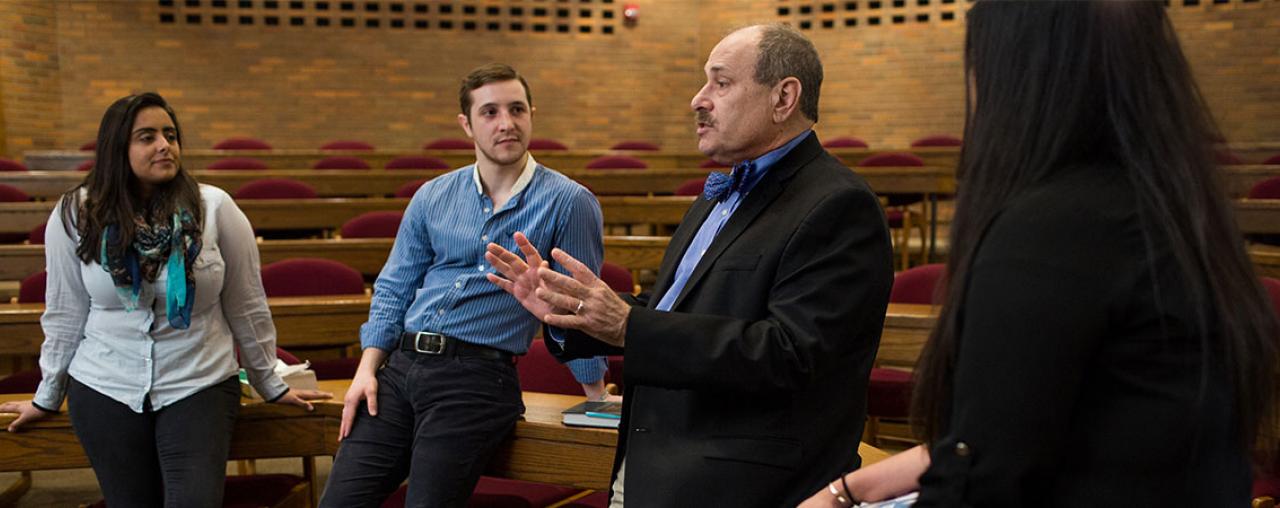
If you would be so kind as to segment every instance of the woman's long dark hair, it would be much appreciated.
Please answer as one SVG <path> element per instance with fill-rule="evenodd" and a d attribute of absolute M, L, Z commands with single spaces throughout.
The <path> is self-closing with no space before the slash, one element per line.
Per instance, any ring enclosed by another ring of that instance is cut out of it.
<path fill-rule="evenodd" d="M 958 174 L 961 183 L 950 238 L 951 253 L 946 270 L 949 286 L 938 323 L 919 360 L 912 414 L 919 438 L 934 443 L 945 433 L 953 396 L 952 385 L 959 329 L 956 309 L 963 308 L 966 277 L 981 234 L 1005 204 L 1029 186 L 1070 165 L 1083 162 L 1103 162 L 1124 172 L 1136 192 L 1139 218 L 1150 250 L 1154 237 L 1169 248 L 1199 314 L 1190 318 L 1199 325 L 1207 363 L 1210 351 L 1220 351 L 1235 399 L 1236 417 L 1244 444 L 1272 451 L 1277 425 L 1278 325 L 1247 255 L 1217 175 L 1211 140 L 1220 138 L 1160 2 L 1012 2 L 978 1 L 969 12 L 964 64 L 972 87 Z"/>
<path fill-rule="evenodd" d="M 171 217 L 179 207 L 190 211 L 198 228 L 203 224 L 203 209 L 197 182 L 181 165 L 181 157 L 177 159 L 178 169 L 173 179 L 154 188 L 149 201 L 142 197 L 141 184 L 132 169 L 129 154 L 133 124 L 139 112 L 150 107 L 160 107 L 169 115 L 175 126 L 177 144 L 181 148 L 182 132 L 174 111 L 160 95 L 148 92 L 122 98 L 113 103 L 104 114 L 98 131 L 94 165 L 82 183 L 63 195 L 61 202 L 61 220 L 66 231 L 77 230 L 80 240 L 75 253 L 85 264 L 99 259 L 103 229 L 110 224 L 120 227 L 121 241 L 109 246 L 111 256 L 119 256 L 132 244 L 136 228 L 134 220 L 136 216 L 149 214 L 159 217 Z"/>

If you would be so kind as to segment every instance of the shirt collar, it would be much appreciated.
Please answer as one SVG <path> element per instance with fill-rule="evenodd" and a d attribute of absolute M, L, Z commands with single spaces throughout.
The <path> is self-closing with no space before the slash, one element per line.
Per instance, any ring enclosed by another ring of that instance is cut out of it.
<path fill-rule="evenodd" d="M 512 197 L 518 194 L 529 184 L 532 179 L 538 164 L 531 153 L 528 153 L 526 164 L 520 175 L 514 183 L 511 192 Z M 472 174 L 474 183 L 479 194 L 484 194 L 483 185 L 479 175 L 478 164 L 474 164 Z"/>
<path fill-rule="evenodd" d="M 734 167 L 734 171 L 738 171 L 742 168 L 748 168 L 739 185 L 739 192 L 747 193 L 758 183 L 771 167 L 784 157 L 793 149 L 811 134 L 812 129 L 807 129 L 783 145 L 754 159 L 744 161 Z"/>

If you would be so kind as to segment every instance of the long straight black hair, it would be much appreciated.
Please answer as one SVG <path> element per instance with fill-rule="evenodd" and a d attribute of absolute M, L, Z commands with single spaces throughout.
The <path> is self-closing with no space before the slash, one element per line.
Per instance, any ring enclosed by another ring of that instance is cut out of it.
<path fill-rule="evenodd" d="M 149 202 L 142 197 L 141 184 L 132 169 L 129 154 L 133 124 L 139 112 L 149 107 L 161 107 L 174 123 L 177 145 L 181 147 L 182 131 L 175 112 L 159 94 L 147 92 L 122 98 L 114 102 L 104 114 L 98 131 L 94 165 L 82 183 L 63 195 L 61 205 L 63 226 L 68 233 L 75 229 L 80 239 L 76 253 L 85 264 L 99 259 L 103 229 L 110 224 L 120 227 L 121 242 L 109 246 L 111 256 L 120 256 L 132 243 L 136 230 L 134 217 L 152 213 L 157 217 L 171 217 L 180 207 L 190 212 L 197 228 L 203 225 L 203 209 L 197 181 L 182 167 L 180 153 L 177 161 L 178 169 L 174 178 L 154 188 Z"/>
<path fill-rule="evenodd" d="M 969 12 L 964 65 L 970 79 L 964 139 L 958 171 L 960 184 L 950 238 L 951 252 L 946 271 L 949 286 L 938 323 L 919 360 L 912 415 L 919 438 L 932 443 L 945 433 L 952 402 L 952 385 L 958 338 L 957 309 L 964 307 L 964 282 L 981 234 L 1003 206 L 1029 186 L 1078 162 L 1102 162 L 1123 172 L 1135 190 L 1140 221 L 1150 250 L 1154 237 L 1170 249 L 1199 313 L 1190 317 L 1200 328 L 1203 351 L 1220 351 L 1229 376 L 1243 444 L 1274 450 L 1280 329 L 1251 264 L 1217 176 L 1212 141 L 1220 137 L 1160 2 L 1073 1 L 1069 2 L 977 2 Z"/>

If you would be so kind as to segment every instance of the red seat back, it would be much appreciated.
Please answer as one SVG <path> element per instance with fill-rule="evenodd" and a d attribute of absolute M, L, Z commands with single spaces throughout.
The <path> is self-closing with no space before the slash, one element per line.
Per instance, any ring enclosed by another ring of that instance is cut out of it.
<path fill-rule="evenodd" d="M 701 195 L 704 189 L 707 178 L 699 178 L 687 180 L 675 189 L 674 194 L 678 196 L 696 196 Z"/>
<path fill-rule="evenodd" d="M 23 191 L 13 186 L 5 184 L 0 184 L 0 202 L 22 202 L 29 201 L 30 197 Z"/>
<path fill-rule="evenodd" d="M 1280 199 L 1280 176 L 1274 176 L 1258 182 L 1251 188 L 1247 195 L 1248 199 Z"/>
<path fill-rule="evenodd" d="M 945 287 L 943 281 L 945 274 L 945 264 L 928 264 L 912 268 L 896 274 L 889 299 L 890 303 L 927 304 L 940 303 Z"/>
<path fill-rule="evenodd" d="M 566 150 L 569 148 L 562 143 L 553 139 L 535 138 L 530 141 L 528 148 L 530 150 Z"/>
<path fill-rule="evenodd" d="M 314 188 L 303 182 L 289 179 L 277 178 L 269 178 L 251 181 L 238 188 L 233 195 L 235 199 L 311 199 L 319 197 Z"/>
<path fill-rule="evenodd" d="M 0 159 L 0 172 L 11 172 L 9 171 L 21 172 L 28 171 L 27 167 L 21 163 L 16 161 L 5 159 Z"/>
<path fill-rule="evenodd" d="M 395 238 L 404 213 L 397 211 L 373 211 L 364 213 L 345 222 L 341 228 L 341 234 L 343 238 Z"/>
<path fill-rule="evenodd" d="M 261 270 L 263 286 L 268 297 L 343 295 L 364 295 L 363 277 L 358 271 L 337 261 L 317 258 L 290 258 L 263 266 Z"/>
<path fill-rule="evenodd" d="M 568 367 L 557 361 L 547 349 L 543 339 L 539 338 L 532 341 L 528 353 L 518 359 L 517 367 L 522 391 L 563 394 L 580 396 L 584 393 L 582 385 L 574 378 Z"/>
<path fill-rule="evenodd" d="M 42 223 L 31 230 L 28 235 L 28 240 L 31 245 L 43 245 L 45 242 L 45 231 L 47 223 Z"/>
<path fill-rule="evenodd" d="M 408 182 L 402 185 L 396 190 L 395 195 L 398 198 L 411 198 L 417 191 L 420 187 L 426 183 L 427 179 L 420 179 Z"/>
<path fill-rule="evenodd" d="M 600 278 L 612 289 L 616 292 L 630 294 L 634 293 L 634 280 L 630 271 L 626 268 L 616 264 L 608 262 L 604 262 L 601 267 Z"/>
<path fill-rule="evenodd" d="M 910 147 L 957 147 L 962 145 L 962 140 L 954 136 L 941 134 L 922 137 L 916 140 L 911 143 Z"/>
<path fill-rule="evenodd" d="M 19 284 L 18 303 L 45 303 L 45 298 L 47 282 L 47 271 L 40 271 L 21 280 Z"/>
<path fill-rule="evenodd" d="M 250 138 L 229 138 L 214 144 L 213 149 L 224 150 L 271 150 L 272 146 L 261 140 Z"/>
<path fill-rule="evenodd" d="M 909 167 L 924 166 L 926 162 L 921 158 L 911 153 L 893 152 L 888 153 L 881 153 L 872 155 L 860 161 L 857 165 L 860 167 Z"/>

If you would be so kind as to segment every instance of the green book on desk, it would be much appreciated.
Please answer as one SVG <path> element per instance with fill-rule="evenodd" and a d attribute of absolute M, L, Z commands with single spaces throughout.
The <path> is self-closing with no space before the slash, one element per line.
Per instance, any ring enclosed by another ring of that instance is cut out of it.
<path fill-rule="evenodd" d="M 563 423 L 570 426 L 576 426 L 618 429 L 620 423 L 622 406 L 621 402 L 586 401 L 562 411 Z"/>

